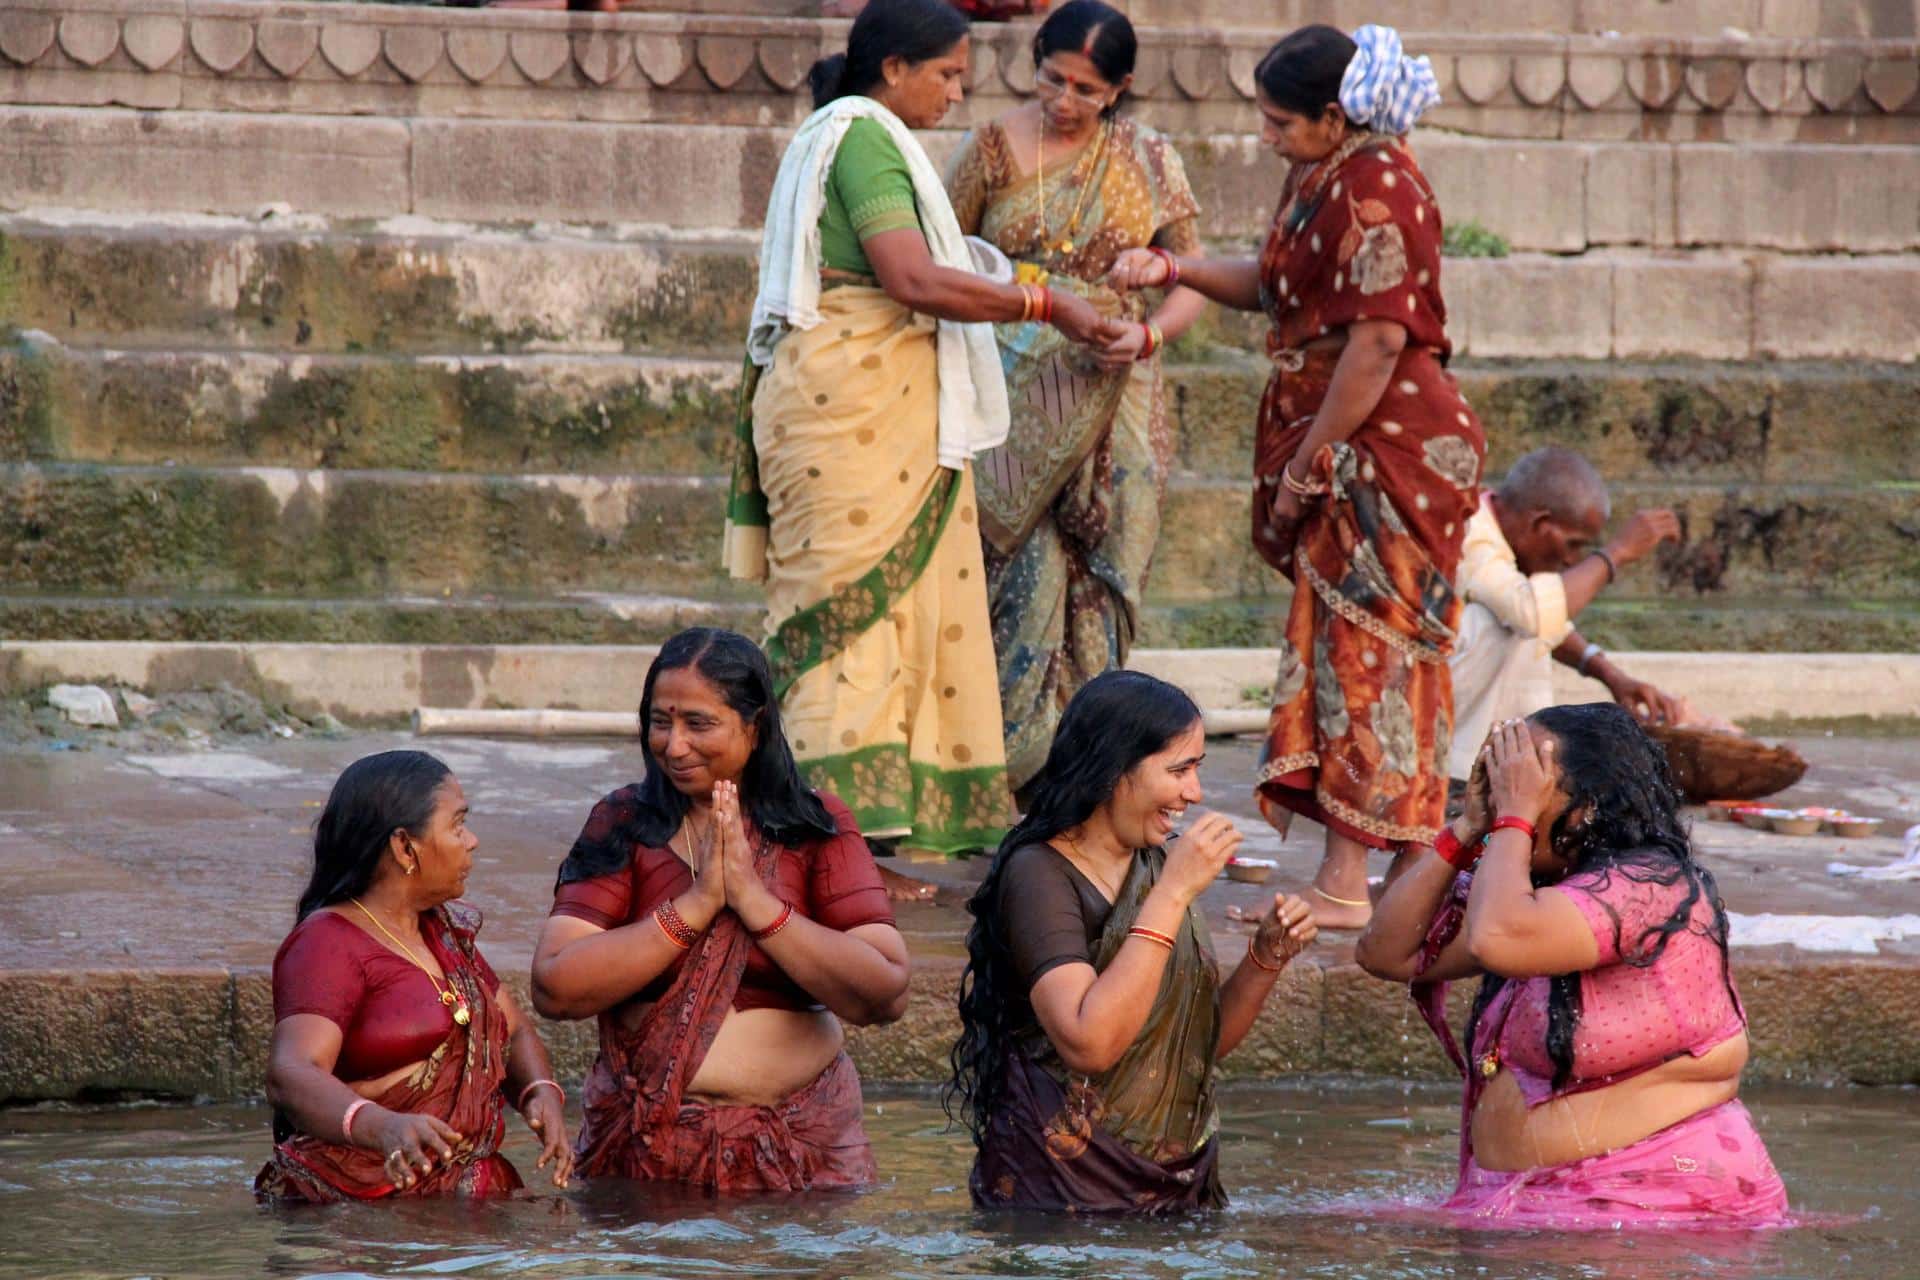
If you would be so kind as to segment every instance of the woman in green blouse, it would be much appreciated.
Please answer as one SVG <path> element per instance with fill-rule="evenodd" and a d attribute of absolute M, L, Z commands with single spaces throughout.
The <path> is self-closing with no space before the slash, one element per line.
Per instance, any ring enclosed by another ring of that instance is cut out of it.
<path fill-rule="evenodd" d="M 1006 393 L 990 322 L 1046 318 L 1074 341 L 1110 341 L 1110 324 L 1080 297 L 978 275 L 939 176 L 909 129 L 935 126 L 960 97 L 968 69 L 967 21 L 942 0 L 872 0 L 853 25 L 847 52 L 816 63 L 810 77 L 817 108 L 785 153 L 766 218 L 726 550 L 733 574 L 766 581 L 770 656 L 794 753 L 813 787 L 840 796 L 870 838 L 951 854 L 996 845 L 1009 817 L 1001 723 L 970 456 L 1006 438 Z"/>

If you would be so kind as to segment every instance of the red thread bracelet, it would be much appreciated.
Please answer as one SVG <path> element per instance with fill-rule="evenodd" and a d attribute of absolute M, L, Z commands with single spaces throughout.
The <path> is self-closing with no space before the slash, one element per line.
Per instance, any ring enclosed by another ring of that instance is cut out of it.
<path fill-rule="evenodd" d="M 1499 818 L 1490 825 L 1487 837 L 1489 842 L 1493 833 L 1502 829 L 1510 829 L 1524 833 L 1530 845 L 1537 840 L 1537 832 L 1534 824 L 1526 819 L 1515 816 L 1505 816 Z"/>

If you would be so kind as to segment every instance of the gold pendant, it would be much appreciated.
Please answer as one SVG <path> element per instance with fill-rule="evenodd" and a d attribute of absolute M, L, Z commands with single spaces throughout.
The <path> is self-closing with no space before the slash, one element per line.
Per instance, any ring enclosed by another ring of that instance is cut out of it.
<path fill-rule="evenodd" d="M 1499 1059 L 1497 1053 L 1491 1052 L 1481 1058 L 1480 1069 L 1483 1077 L 1490 1079 L 1499 1072 Z"/>
<path fill-rule="evenodd" d="M 455 1023 L 463 1028 L 471 1022 L 471 1014 L 466 1004 L 460 1004 L 455 1007 L 452 1017 Z"/>
<path fill-rule="evenodd" d="M 1072 239 L 1063 239 L 1058 246 L 1058 251 L 1063 254 L 1069 255 L 1073 253 L 1075 247 Z"/>

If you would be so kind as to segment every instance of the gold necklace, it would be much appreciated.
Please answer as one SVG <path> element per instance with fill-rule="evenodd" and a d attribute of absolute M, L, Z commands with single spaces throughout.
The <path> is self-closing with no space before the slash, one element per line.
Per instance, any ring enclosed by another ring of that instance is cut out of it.
<path fill-rule="evenodd" d="M 682 830 L 674 834 L 685 834 L 686 851 L 683 855 L 673 846 L 671 837 L 668 842 L 668 849 L 684 860 L 690 868 L 697 869 L 694 857 L 695 841 L 693 831 L 692 811 L 691 807 L 683 818 Z M 702 833 L 699 844 L 703 849 L 711 832 L 711 819 L 707 825 L 707 831 Z"/>
<path fill-rule="evenodd" d="M 1122 885 L 1108 882 L 1104 877 L 1094 874 L 1082 844 L 1077 838 L 1067 836 L 1063 833 L 1061 837 L 1069 846 L 1074 856 L 1073 861 L 1086 877 L 1095 883 L 1106 893 L 1110 900 L 1117 900 Z"/>
<path fill-rule="evenodd" d="M 1036 192 L 1043 250 L 1050 259 L 1053 255 L 1070 256 L 1075 248 L 1074 239 L 1091 185 L 1091 175 L 1105 149 L 1110 131 L 1110 122 L 1102 121 L 1095 141 L 1083 155 L 1083 161 L 1090 160 L 1088 179 L 1082 182 L 1063 237 L 1056 243 L 1051 243 L 1047 214 L 1044 165 L 1045 123 L 1043 116 L 1037 131 L 1036 162 Z M 1072 172 L 1077 173 L 1080 167 L 1078 161 Z"/>
<path fill-rule="evenodd" d="M 357 897 L 349 898 L 386 938 L 392 942 L 428 977 L 442 1005 L 451 1008 L 453 1021 L 462 1028 L 470 1023 L 471 1015 L 467 1003 L 456 994 L 449 974 L 444 991 L 430 968 L 420 960 L 410 947 L 390 931 Z"/>

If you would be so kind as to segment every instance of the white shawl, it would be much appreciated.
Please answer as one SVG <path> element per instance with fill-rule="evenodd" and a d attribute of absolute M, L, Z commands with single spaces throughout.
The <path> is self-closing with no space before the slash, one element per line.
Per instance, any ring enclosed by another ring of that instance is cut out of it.
<path fill-rule="evenodd" d="M 906 160 L 932 260 L 942 267 L 974 272 L 974 261 L 938 172 L 907 126 L 881 103 L 862 95 L 849 95 L 820 108 L 802 124 L 783 157 L 768 204 L 759 261 L 759 283 L 748 340 L 748 356 L 761 368 L 771 364 L 775 347 L 788 330 L 808 330 L 819 323 L 821 249 L 818 227 L 833 159 L 849 125 L 859 117 L 879 121 Z M 1004 375 L 991 324 L 938 321 L 938 458 L 942 466 L 960 470 L 971 456 L 1004 443 L 1011 423 Z"/>

